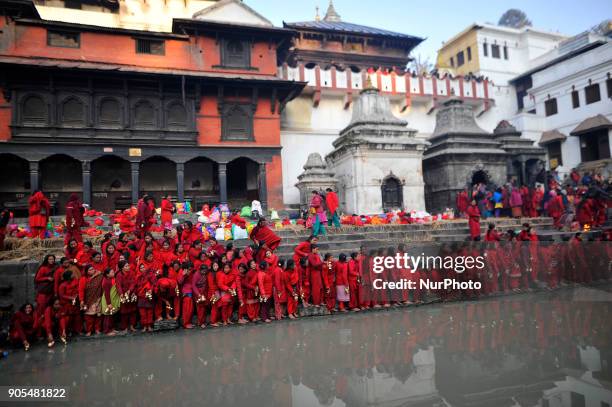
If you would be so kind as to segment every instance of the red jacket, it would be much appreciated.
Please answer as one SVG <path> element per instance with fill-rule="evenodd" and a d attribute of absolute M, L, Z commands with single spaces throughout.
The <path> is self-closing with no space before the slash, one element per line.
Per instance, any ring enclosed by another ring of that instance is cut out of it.
<path fill-rule="evenodd" d="M 264 271 L 262 270 L 258 272 L 258 277 L 259 297 L 266 297 L 271 298 L 273 293 L 273 276 L 270 270 Z"/>
<path fill-rule="evenodd" d="M 348 275 L 348 262 L 341 262 L 339 261 L 335 263 L 335 269 L 336 285 L 343 285 L 348 286 L 349 282 Z"/>
<path fill-rule="evenodd" d="M 339 201 L 338 196 L 335 192 L 331 191 L 333 192 L 328 192 L 326 195 L 326 204 L 328 209 L 331 214 L 334 214 L 338 208 L 339 204 Z"/>

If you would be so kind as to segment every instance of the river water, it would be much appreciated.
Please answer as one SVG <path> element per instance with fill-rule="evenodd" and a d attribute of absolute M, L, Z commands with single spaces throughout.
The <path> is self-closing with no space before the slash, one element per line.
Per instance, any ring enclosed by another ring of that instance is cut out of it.
<path fill-rule="evenodd" d="M 511 296 L 472 302 L 441 304 L 376 312 L 355 313 L 268 324 L 202 330 L 182 331 L 95 340 L 81 340 L 48 351 L 44 345 L 34 346 L 30 352 L 15 352 L 1 362 L 0 385 L 42 385 L 67 386 L 71 405 L 132 406 L 408 406 L 603 406 L 612 404 L 612 286 L 597 286 Z"/>

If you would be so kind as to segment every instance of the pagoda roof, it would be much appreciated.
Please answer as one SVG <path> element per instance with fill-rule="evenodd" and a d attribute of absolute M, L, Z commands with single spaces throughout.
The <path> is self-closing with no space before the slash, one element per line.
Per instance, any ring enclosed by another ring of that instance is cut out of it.
<path fill-rule="evenodd" d="M 331 21 L 322 20 L 318 21 L 291 22 L 293 23 L 282 22 L 284 27 L 296 30 L 304 29 L 309 30 L 316 31 L 333 32 L 345 34 L 349 34 L 369 36 L 382 37 L 391 39 L 412 41 L 416 43 L 415 45 L 423 41 L 424 38 L 382 29 L 341 21 Z"/>

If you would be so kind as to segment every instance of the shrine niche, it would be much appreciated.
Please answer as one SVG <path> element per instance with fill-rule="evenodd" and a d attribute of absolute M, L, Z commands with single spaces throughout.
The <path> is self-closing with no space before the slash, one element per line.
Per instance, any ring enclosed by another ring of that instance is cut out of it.
<path fill-rule="evenodd" d="M 422 174 L 422 158 L 427 142 L 416 137 L 416 130 L 407 127 L 407 122 L 394 116 L 391 110 L 389 99 L 381 94 L 379 90 L 366 83 L 366 88 L 361 93 L 354 106 L 351 120 L 348 126 L 341 131 L 339 137 L 333 142 L 334 150 L 325 157 L 331 169 L 337 178 L 343 180 L 339 190 L 340 201 L 344 203 L 345 212 L 350 213 L 369 214 L 398 209 L 425 210 L 424 189 Z"/>

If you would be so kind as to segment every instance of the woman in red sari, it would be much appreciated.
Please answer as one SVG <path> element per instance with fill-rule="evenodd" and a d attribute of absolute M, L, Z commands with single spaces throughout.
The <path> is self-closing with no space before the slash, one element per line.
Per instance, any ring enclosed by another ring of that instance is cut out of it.
<path fill-rule="evenodd" d="M 142 332 L 153 332 L 153 314 L 154 312 L 153 293 L 155 275 L 154 271 L 146 269 L 145 265 L 141 263 L 138 267 L 138 271 L 136 285 L 137 305 L 140 316 L 140 323 L 142 328 Z"/>
<path fill-rule="evenodd" d="M 54 337 L 54 333 L 58 333 L 62 339 L 62 343 L 66 343 L 66 335 L 65 326 L 63 326 L 63 315 L 64 313 L 59 299 L 55 298 L 45 310 L 39 324 L 44 328 L 47 339 L 47 346 L 50 348 L 54 346 L 55 342 Z"/>
<path fill-rule="evenodd" d="M 25 350 L 28 351 L 30 347 L 31 342 L 36 339 L 36 332 L 38 328 L 36 317 L 34 313 L 34 308 L 32 304 L 26 303 L 12 316 L 9 334 L 10 341 L 16 344 L 20 343 L 23 345 Z"/>
<path fill-rule="evenodd" d="M 545 205 L 545 209 L 550 217 L 552 217 L 554 221 L 554 226 L 559 229 L 562 227 L 560 220 L 565 210 L 562 198 L 553 190 L 549 191 L 550 198 Z"/>
<path fill-rule="evenodd" d="M 89 225 L 84 220 L 83 215 L 85 210 L 76 193 L 72 193 L 66 205 L 66 217 L 65 221 L 66 225 L 65 240 L 65 244 L 69 243 L 71 239 L 75 239 L 78 242 L 82 242 L 81 226 L 82 227 Z"/>
<path fill-rule="evenodd" d="M 261 304 L 260 311 L 260 318 L 267 323 L 271 322 L 270 315 L 273 298 L 273 277 L 272 272 L 269 268 L 267 262 L 263 261 L 259 264 L 258 279 L 259 296 Z"/>
<path fill-rule="evenodd" d="M 353 311 L 360 311 L 359 287 L 361 283 L 361 269 L 359 265 L 359 252 L 354 252 L 350 254 L 350 259 L 348 262 L 348 274 L 349 296 L 349 308 Z"/>
<path fill-rule="evenodd" d="M 289 319 L 294 319 L 298 317 L 297 309 L 299 294 L 299 274 L 295 267 L 293 260 L 288 260 L 282 275 L 282 280 L 285 287 L 285 293 L 287 300 L 287 311 Z"/>
<path fill-rule="evenodd" d="M 259 247 L 265 247 L 273 251 L 280 245 L 281 238 L 274 233 L 267 225 L 266 219 L 261 218 L 258 223 L 253 229 L 250 234 L 250 239 L 254 241 Z"/>
<path fill-rule="evenodd" d="M 162 225 L 164 229 L 168 230 L 172 229 L 173 214 L 176 210 L 170 199 L 172 198 L 168 195 L 162 199 L 161 204 L 161 217 L 160 215 Z"/>
<path fill-rule="evenodd" d="M 57 266 L 55 256 L 51 254 L 47 254 L 36 272 L 34 281 L 36 292 L 36 314 L 42 314 L 53 297 L 54 293 L 54 273 Z"/>
<path fill-rule="evenodd" d="M 245 300 L 247 316 L 250 320 L 254 322 L 259 320 L 260 303 L 259 301 L 258 272 L 256 263 L 253 259 L 247 262 L 247 269 L 243 284 L 243 293 L 245 297 Z"/>
<path fill-rule="evenodd" d="M 102 331 L 101 308 L 103 274 L 102 270 L 96 269 L 92 264 L 84 266 L 86 276 L 79 288 L 79 296 L 82 309 L 85 315 L 85 330 L 86 336 L 90 336 L 94 333 L 99 335 Z"/>
<path fill-rule="evenodd" d="M 128 328 L 133 332 L 136 332 L 136 318 L 138 309 L 136 307 L 136 303 L 137 299 L 136 294 L 136 273 L 128 261 L 120 261 L 117 267 L 119 270 L 116 277 L 117 291 L 121 300 L 121 305 L 119 309 L 120 318 L 119 329 L 126 332 Z"/>
<path fill-rule="evenodd" d="M 323 283 L 322 274 L 323 262 L 319 254 L 319 250 L 316 245 L 312 245 L 310 254 L 308 257 L 308 270 L 310 278 L 309 278 L 311 290 L 311 304 L 319 308 L 323 299 Z"/>
<path fill-rule="evenodd" d="M 62 280 L 63 280 L 58 289 L 59 295 L 58 295 L 62 309 L 62 318 L 60 328 L 60 340 L 65 344 L 67 340 L 67 335 L 70 331 L 75 334 L 81 334 L 83 327 L 79 303 L 79 286 L 80 278 L 76 276 L 74 272 L 68 270 L 63 273 Z"/>
<path fill-rule="evenodd" d="M 50 204 L 48 200 L 41 191 L 36 191 L 30 198 L 28 203 L 29 205 L 29 221 L 32 238 L 33 237 L 45 238 L 45 232 L 50 214 Z"/>
<path fill-rule="evenodd" d="M 301 242 L 294 248 L 294 252 L 293 257 L 294 264 L 298 264 L 302 258 L 307 257 L 310 253 L 311 249 L 311 245 L 317 244 L 318 240 L 317 236 L 311 235 L 305 241 Z"/>
<path fill-rule="evenodd" d="M 223 267 L 222 271 L 217 273 L 216 278 L 217 286 L 220 294 L 219 303 L 221 310 L 221 316 L 223 325 L 234 324 L 231 320 L 234 302 L 237 300 L 238 290 L 238 282 L 236 276 L 232 271 L 230 264 L 226 263 Z"/>
<path fill-rule="evenodd" d="M 470 232 L 470 237 L 472 241 L 476 241 L 480 240 L 480 217 L 481 215 L 475 200 L 472 200 L 470 205 L 467 209 L 468 221 Z"/>

